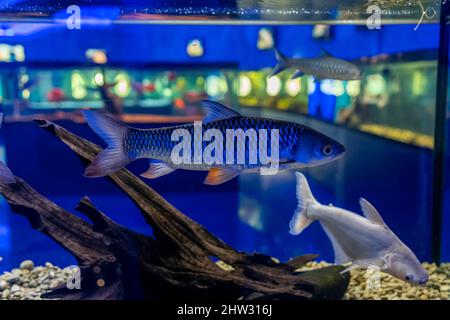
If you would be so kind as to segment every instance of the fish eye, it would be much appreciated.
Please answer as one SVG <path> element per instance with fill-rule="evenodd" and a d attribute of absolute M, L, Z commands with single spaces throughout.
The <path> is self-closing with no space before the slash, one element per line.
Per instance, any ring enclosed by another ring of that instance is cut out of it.
<path fill-rule="evenodd" d="M 329 144 L 328 144 L 324 146 L 322 150 L 322 153 L 326 156 L 330 156 L 332 154 L 333 150 L 332 146 Z"/>
<path fill-rule="evenodd" d="M 412 275 L 408 274 L 405 276 L 405 280 L 407 281 L 411 281 L 413 279 Z"/>

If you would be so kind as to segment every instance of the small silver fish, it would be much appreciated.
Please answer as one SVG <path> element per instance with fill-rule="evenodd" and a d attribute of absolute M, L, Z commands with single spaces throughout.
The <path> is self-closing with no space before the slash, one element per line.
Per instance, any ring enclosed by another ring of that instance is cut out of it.
<path fill-rule="evenodd" d="M 402 280 L 413 284 L 424 285 L 428 280 L 428 274 L 415 255 L 387 226 L 378 212 L 367 200 L 360 198 L 360 204 L 364 217 L 349 211 L 331 206 L 323 205 L 316 201 L 312 194 L 305 176 L 297 171 L 297 194 L 298 206 L 290 223 L 290 233 L 297 236 L 311 223 L 315 220 L 319 221 L 332 243 L 335 255 L 335 264 L 353 263 L 342 272 L 348 271 L 357 267 L 367 267 L 376 266 L 382 271 Z"/>
<path fill-rule="evenodd" d="M 316 82 L 324 79 L 345 80 L 358 80 L 362 78 L 363 73 L 359 67 L 354 64 L 344 60 L 336 58 L 324 50 L 322 50 L 323 53 L 321 57 L 311 58 L 289 58 L 284 55 L 278 50 L 274 48 L 276 58 L 278 63 L 272 71 L 269 78 L 279 73 L 288 68 L 293 68 L 297 69 L 291 77 L 293 79 L 300 77 L 306 74 L 314 76 Z"/>
<path fill-rule="evenodd" d="M 8 167 L 1 161 L 0 162 L 0 183 L 4 183 L 8 184 L 11 183 L 15 183 L 16 181 L 14 176 Z M 3 121 L 3 113 L 0 113 L 0 128 Z"/>

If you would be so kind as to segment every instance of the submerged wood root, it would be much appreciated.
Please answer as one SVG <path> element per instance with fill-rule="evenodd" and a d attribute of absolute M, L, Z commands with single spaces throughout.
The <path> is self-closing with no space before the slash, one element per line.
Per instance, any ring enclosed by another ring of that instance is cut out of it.
<path fill-rule="evenodd" d="M 22 215 L 29 220 L 33 228 L 47 235 L 76 257 L 81 271 L 81 289 L 59 288 L 46 296 L 50 298 L 73 299 L 221 299 L 342 299 L 349 282 L 349 274 L 341 275 L 342 267 L 334 266 L 315 271 L 300 273 L 294 271 L 317 256 L 311 255 L 297 257 L 286 263 L 281 263 L 263 254 L 238 252 L 216 237 L 203 227 L 179 211 L 146 184 L 126 169 L 122 169 L 108 178 L 132 199 L 153 231 L 153 236 L 142 235 L 117 224 L 96 208 L 87 197 L 82 198 L 76 209 L 88 218 L 88 222 L 72 214 L 41 195 L 20 178 L 13 184 L 0 184 L 0 192 L 6 199 L 14 212 Z M 37 124 L 59 139 L 75 152 L 87 166 L 102 148 L 55 124 L 44 120 L 36 120 Z"/>

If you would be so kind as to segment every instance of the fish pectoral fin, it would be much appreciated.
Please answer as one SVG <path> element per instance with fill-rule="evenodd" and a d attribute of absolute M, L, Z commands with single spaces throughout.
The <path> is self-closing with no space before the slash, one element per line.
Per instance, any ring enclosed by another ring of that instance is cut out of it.
<path fill-rule="evenodd" d="M 305 73 L 299 70 L 296 70 L 292 75 L 290 78 L 291 79 L 295 79 L 303 76 L 304 74 L 305 76 Z"/>
<path fill-rule="evenodd" d="M 347 267 L 342 271 L 341 270 L 340 274 L 345 274 L 343 273 L 350 272 L 352 270 L 357 268 L 361 266 L 357 265 L 359 264 L 353 263 Z"/>
<path fill-rule="evenodd" d="M 241 115 L 237 112 L 219 103 L 213 101 L 207 100 L 202 100 L 201 102 L 203 107 L 205 111 L 205 116 L 203 119 L 203 123 L 208 123 L 219 120 L 227 119 L 239 116 Z"/>
<path fill-rule="evenodd" d="M 164 162 L 156 160 L 151 160 L 150 163 L 149 167 L 147 171 L 141 174 L 141 176 L 150 179 L 154 179 L 168 174 L 176 170 L 176 169 L 172 167 L 168 164 Z"/>
<path fill-rule="evenodd" d="M 375 258 L 371 258 L 357 259 L 352 262 L 355 264 L 356 264 L 361 267 L 367 268 L 372 267 L 376 267 L 382 269 L 385 265 L 386 264 L 384 258 L 380 258 L 376 257 Z"/>
<path fill-rule="evenodd" d="M 382 263 L 380 259 L 376 258 L 372 259 L 359 259 L 353 260 L 351 265 L 346 268 L 342 271 L 340 273 L 342 274 L 346 272 L 350 271 L 356 268 L 361 267 L 365 268 L 372 267 L 377 267 L 381 269 L 382 267 Z"/>
<path fill-rule="evenodd" d="M 208 174 L 204 181 L 204 184 L 211 185 L 218 185 L 228 181 L 232 179 L 238 175 L 240 173 L 236 170 L 234 169 L 222 168 L 218 168 L 214 167 L 210 169 Z"/>
<path fill-rule="evenodd" d="M 371 222 L 382 226 L 386 226 L 386 224 L 377 210 L 370 202 L 365 199 L 361 197 L 359 200 L 359 203 L 361 207 L 361 209 L 365 217 Z"/>

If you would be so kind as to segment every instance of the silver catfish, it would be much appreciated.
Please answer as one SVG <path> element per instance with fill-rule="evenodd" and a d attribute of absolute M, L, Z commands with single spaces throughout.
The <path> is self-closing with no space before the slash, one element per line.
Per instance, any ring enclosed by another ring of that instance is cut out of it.
<path fill-rule="evenodd" d="M 325 79 L 344 80 L 358 80 L 362 78 L 363 73 L 359 67 L 352 63 L 335 57 L 326 51 L 322 49 L 322 56 L 313 58 L 289 58 L 284 55 L 278 50 L 274 48 L 277 61 L 277 65 L 274 68 L 269 76 L 269 78 L 279 73 L 288 68 L 293 68 L 297 69 L 291 77 L 293 79 L 300 77 L 306 74 L 314 76 L 315 80 L 317 81 Z"/>
<path fill-rule="evenodd" d="M 298 206 L 290 223 L 290 234 L 299 235 L 313 220 L 318 220 L 331 241 L 334 251 L 336 264 L 353 263 L 342 272 L 345 272 L 357 267 L 377 266 L 382 271 L 402 280 L 413 284 L 424 285 L 428 280 L 428 274 L 415 255 L 387 226 L 378 212 L 367 200 L 360 198 L 360 204 L 364 217 L 349 211 L 329 205 L 323 205 L 316 201 L 312 194 L 305 176 L 297 171 L 297 194 Z"/>

